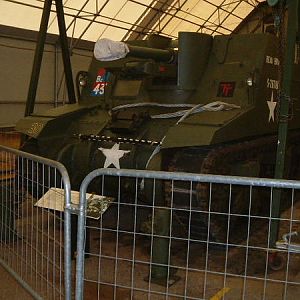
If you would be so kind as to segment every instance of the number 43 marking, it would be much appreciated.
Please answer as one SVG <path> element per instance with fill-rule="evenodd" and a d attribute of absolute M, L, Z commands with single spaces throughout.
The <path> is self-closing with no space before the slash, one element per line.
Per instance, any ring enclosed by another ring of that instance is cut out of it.
<path fill-rule="evenodd" d="M 105 90 L 106 83 L 97 83 L 93 90 L 93 93 L 96 95 L 103 95 Z"/>

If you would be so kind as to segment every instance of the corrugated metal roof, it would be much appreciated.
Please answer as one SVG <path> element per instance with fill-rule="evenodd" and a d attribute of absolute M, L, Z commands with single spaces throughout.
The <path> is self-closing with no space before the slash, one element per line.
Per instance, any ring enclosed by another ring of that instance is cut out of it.
<path fill-rule="evenodd" d="M 197 31 L 212 34 L 226 34 L 231 33 L 238 24 L 262 1 L 250 0 L 239 1 L 235 0 L 114 0 L 64 0 L 64 6 L 65 16 L 68 36 L 71 37 L 94 41 L 101 37 L 109 38 L 114 40 L 135 39 L 142 39 L 148 34 L 153 32 L 172 37 L 177 37 L 179 31 Z M 1 0 L 0 5 L 0 24 L 6 25 L 38 31 L 44 2 L 43 0 Z M 52 4 L 52 12 L 50 18 L 48 32 L 58 34 L 58 29 L 56 19 L 55 6 L 56 5 Z"/>

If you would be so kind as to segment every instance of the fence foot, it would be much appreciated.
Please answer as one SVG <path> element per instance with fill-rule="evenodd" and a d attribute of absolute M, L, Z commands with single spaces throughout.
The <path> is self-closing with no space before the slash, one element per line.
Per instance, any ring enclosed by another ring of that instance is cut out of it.
<path fill-rule="evenodd" d="M 149 282 L 156 284 L 157 284 L 161 286 L 169 286 L 169 287 L 173 285 L 181 279 L 181 277 L 177 275 L 173 274 L 169 274 L 171 275 L 167 278 L 165 276 L 163 277 L 157 277 L 151 276 L 151 278 L 148 276 L 143 279 L 147 282 L 151 281 Z M 173 271 L 175 273 L 176 271 L 177 270 Z"/>

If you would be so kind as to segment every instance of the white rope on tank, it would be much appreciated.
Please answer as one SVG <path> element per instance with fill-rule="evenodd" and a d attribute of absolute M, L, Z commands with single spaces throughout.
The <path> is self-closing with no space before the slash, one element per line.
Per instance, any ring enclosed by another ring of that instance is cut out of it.
<path fill-rule="evenodd" d="M 224 111 L 234 109 L 239 109 L 240 106 L 233 104 L 223 102 L 219 101 L 215 101 L 207 104 L 171 104 L 155 103 L 157 102 L 151 103 L 148 102 L 144 103 L 134 103 L 116 106 L 110 111 L 114 112 L 119 110 L 123 110 L 131 108 L 142 107 L 155 107 L 178 108 L 190 108 L 188 109 L 180 110 L 175 112 L 152 115 L 151 116 L 152 119 L 165 119 L 172 118 L 181 117 L 176 124 L 178 124 L 188 117 L 190 115 L 206 111 L 216 112 L 217 111 Z"/>

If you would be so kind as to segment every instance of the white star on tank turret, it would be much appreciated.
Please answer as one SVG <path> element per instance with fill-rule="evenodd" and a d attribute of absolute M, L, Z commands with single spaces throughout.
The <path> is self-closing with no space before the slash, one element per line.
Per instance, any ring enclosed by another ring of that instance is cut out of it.
<path fill-rule="evenodd" d="M 277 104 L 277 102 L 274 102 L 274 97 L 273 92 L 272 90 L 271 101 L 267 101 L 268 106 L 269 110 L 269 117 L 268 121 L 270 122 L 272 118 L 273 122 L 275 121 L 274 114 L 275 108 Z"/>
<path fill-rule="evenodd" d="M 106 168 L 110 166 L 111 165 L 115 166 L 118 169 L 120 169 L 120 159 L 126 154 L 130 152 L 130 150 L 120 150 L 119 147 L 121 145 L 116 143 L 112 148 L 101 148 L 103 147 L 98 148 L 104 155 L 106 158 L 104 165 L 104 168 Z"/>

